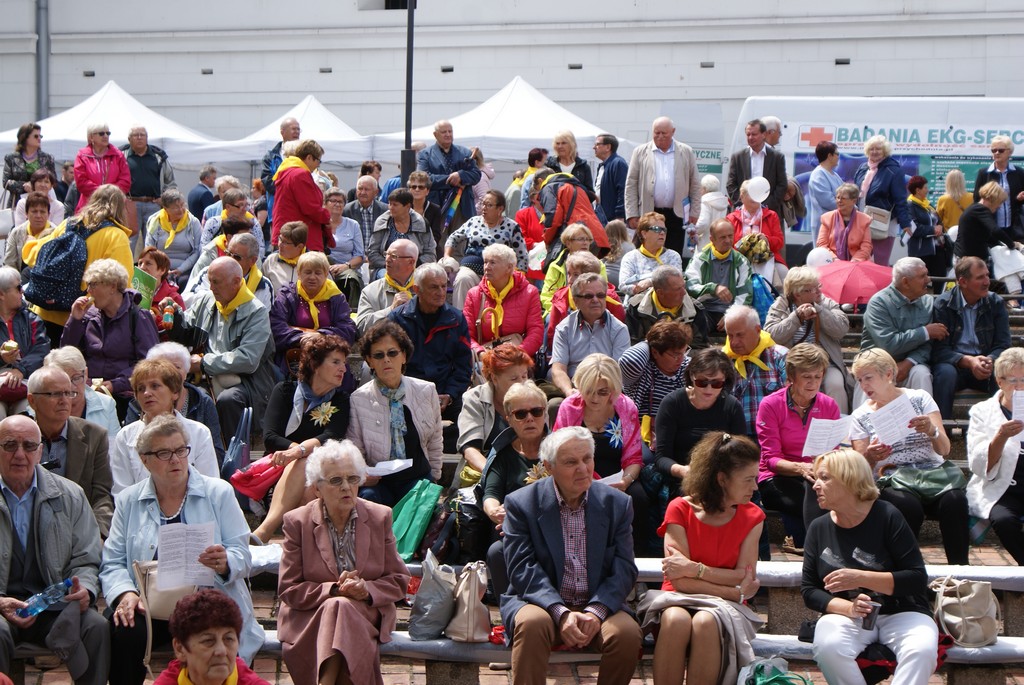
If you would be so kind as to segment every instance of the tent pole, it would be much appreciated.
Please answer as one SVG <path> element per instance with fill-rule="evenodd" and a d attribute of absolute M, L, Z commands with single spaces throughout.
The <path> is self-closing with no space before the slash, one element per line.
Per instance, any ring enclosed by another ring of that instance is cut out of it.
<path fill-rule="evenodd" d="M 36 58 L 37 82 L 36 103 L 37 119 L 42 119 L 49 116 L 49 96 L 50 40 L 49 17 L 49 0 L 37 0 L 36 7 L 36 25 L 37 35 Z"/>
<path fill-rule="evenodd" d="M 415 170 L 416 162 L 415 152 L 411 148 L 413 81 L 414 14 L 417 0 L 407 0 L 407 44 L 405 110 L 405 144 L 401 154 L 401 172 L 402 186 L 405 186 L 410 173 Z"/>

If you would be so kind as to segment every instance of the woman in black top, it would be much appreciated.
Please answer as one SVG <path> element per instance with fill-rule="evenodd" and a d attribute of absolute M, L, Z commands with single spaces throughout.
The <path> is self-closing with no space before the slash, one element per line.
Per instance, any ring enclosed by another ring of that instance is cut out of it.
<path fill-rule="evenodd" d="M 264 417 L 264 441 L 267 453 L 275 464 L 286 466 L 274 491 L 267 516 L 253 534 L 266 543 L 280 526 L 285 513 L 313 499 L 312 491 L 307 492 L 305 469 L 306 459 L 311 452 L 329 439 L 340 440 L 345 438 L 349 422 L 349 390 L 352 386 L 352 380 L 347 368 L 348 343 L 335 335 L 314 335 L 302 340 L 298 375 L 299 382 L 287 380 L 278 384 L 272 391 Z"/>
<path fill-rule="evenodd" d="M 685 371 L 685 387 L 670 393 L 660 404 L 655 422 L 656 448 L 655 467 L 668 481 L 670 499 L 682 494 L 680 487 L 689 470 L 690 452 L 705 434 L 711 431 L 721 431 L 738 435 L 747 435 L 747 428 L 741 405 L 730 392 L 735 379 L 734 366 L 719 348 L 707 348 L 694 354 Z"/>
<path fill-rule="evenodd" d="M 879 642 L 892 649 L 898 661 L 893 681 L 904 684 L 925 685 L 935 668 L 938 632 L 929 610 L 926 569 L 916 539 L 897 508 L 881 500 L 868 461 L 856 451 L 845 447 L 816 457 L 814 464 L 814 489 L 820 507 L 830 512 L 810 523 L 805 544 L 801 592 L 807 607 L 824 615 L 817 622 L 814 637 L 814 657 L 829 684 L 865 682 L 855 659 L 869 644 Z M 875 608 L 878 603 L 875 627 L 865 629 L 862 622 Z"/>
<path fill-rule="evenodd" d="M 980 200 L 966 209 L 961 215 L 954 250 L 956 257 L 975 256 L 989 262 L 991 247 L 1001 244 L 1013 248 L 1013 237 L 998 228 L 994 214 L 1006 199 L 1006 191 L 995 181 L 988 183 L 979 190 Z"/>

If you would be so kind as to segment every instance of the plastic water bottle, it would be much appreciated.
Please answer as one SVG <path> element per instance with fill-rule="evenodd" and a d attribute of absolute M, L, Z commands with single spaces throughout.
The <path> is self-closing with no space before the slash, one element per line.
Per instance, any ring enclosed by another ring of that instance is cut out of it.
<path fill-rule="evenodd" d="M 43 591 L 32 596 L 26 602 L 27 606 L 22 608 L 17 609 L 15 613 L 22 618 L 28 618 L 37 615 L 55 603 L 62 601 L 67 591 L 72 585 L 72 580 L 69 578 L 50 586 Z"/>

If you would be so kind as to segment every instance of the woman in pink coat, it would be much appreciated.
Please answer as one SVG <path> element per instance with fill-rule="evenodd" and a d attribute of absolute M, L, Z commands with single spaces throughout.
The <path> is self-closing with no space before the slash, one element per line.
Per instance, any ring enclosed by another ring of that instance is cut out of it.
<path fill-rule="evenodd" d="M 366 480 L 366 463 L 353 442 L 329 440 L 307 457 L 306 484 L 314 488 L 318 498 L 284 516 L 285 540 L 280 564 L 278 593 L 281 601 L 277 627 L 288 671 L 296 685 L 314 685 L 318 683 L 382 683 L 378 644 L 389 641 L 396 624 L 395 602 L 405 596 L 411 574 L 397 553 L 390 509 L 358 498 L 358 488 Z"/>
<path fill-rule="evenodd" d="M 837 209 L 822 215 L 816 246 L 828 248 L 839 259 L 845 261 L 865 261 L 871 259 L 873 248 L 870 228 L 871 216 L 859 211 L 855 208 L 860 195 L 860 189 L 852 183 L 844 183 L 836 190 L 836 199 Z"/>
<path fill-rule="evenodd" d="M 104 122 L 90 125 L 87 131 L 87 145 L 79 150 L 74 162 L 74 179 L 80 195 L 75 211 L 76 215 L 86 205 L 94 191 L 103 184 L 114 184 L 128 196 L 131 185 L 131 174 L 123 153 L 110 143 L 110 129 Z"/>
<path fill-rule="evenodd" d="M 513 342 L 531 357 L 538 351 L 543 341 L 544 329 L 539 292 L 527 279 L 523 273 L 516 271 L 517 258 L 514 250 L 506 245 L 492 244 L 483 250 L 484 274 L 480 283 L 468 292 L 464 306 L 464 314 L 467 321 L 473 352 L 478 353 L 496 341 Z"/>

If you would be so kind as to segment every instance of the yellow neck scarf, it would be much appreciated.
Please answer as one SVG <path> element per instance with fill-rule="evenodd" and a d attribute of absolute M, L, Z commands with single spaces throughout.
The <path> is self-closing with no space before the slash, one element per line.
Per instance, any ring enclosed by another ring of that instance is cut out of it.
<path fill-rule="evenodd" d="M 194 685 L 188 674 L 188 669 L 183 665 L 179 673 L 177 680 L 178 685 Z M 232 672 L 224 682 L 224 685 L 237 685 L 239 677 L 238 675 L 237 662 Z"/>
<path fill-rule="evenodd" d="M 310 170 L 306 164 L 299 158 L 294 156 L 290 156 L 285 158 L 279 166 L 272 179 L 276 182 L 283 171 L 287 169 L 296 168 L 301 168 L 310 174 Z"/>
<path fill-rule="evenodd" d="M 489 280 L 487 282 L 488 293 L 495 302 L 492 308 L 491 326 L 493 338 L 496 339 L 500 337 L 500 328 L 503 321 L 503 315 L 504 313 L 502 304 L 504 299 L 511 291 L 515 282 L 513 277 L 510 277 L 507 284 L 500 293 L 496 290 Z"/>
<path fill-rule="evenodd" d="M 287 264 L 293 267 L 295 267 L 300 256 L 305 253 L 305 247 L 300 254 L 293 259 L 289 259 L 278 253 L 278 258 L 280 262 Z"/>
<path fill-rule="evenodd" d="M 388 286 L 399 292 L 403 292 L 412 294 L 411 291 L 413 284 L 411 276 L 408 282 L 404 285 L 400 284 L 392 278 L 389 274 L 385 273 L 385 281 Z"/>
<path fill-rule="evenodd" d="M 256 218 L 249 212 L 247 210 L 244 217 L 247 221 L 251 222 Z M 228 218 L 227 209 L 222 210 L 220 217 L 222 222 Z"/>
<path fill-rule="evenodd" d="M 236 310 L 244 304 L 254 299 L 254 295 L 243 282 L 241 285 L 237 294 L 226 306 L 221 304 L 220 301 L 216 302 L 216 306 L 221 315 L 226 319 Z"/>
<path fill-rule="evenodd" d="M 29 236 L 33 238 L 37 237 L 46 231 L 52 228 L 52 224 L 48 219 L 45 225 L 38 233 L 33 233 L 30 224 L 26 229 Z"/>
<path fill-rule="evenodd" d="M 735 360 L 735 367 L 742 378 L 747 378 L 746 366 L 744 362 L 748 362 L 752 363 L 763 370 L 767 371 L 768 367 L 759 357 L 766 348 L 776 345 L 767 331 L 761 330 L 759 342 L 755 349 L 749 355 L 738 355 L 731 350 L 730 344 L 727 337 L 723 350 L 729 358 Z"/>
<path fill-rule="evenodd" d="M 674 317 L 678 315 L 682 304 L 673 309 L 662 306 L 658 299 L 656 292 L 652 288 L 652 301 L 656 309 L 660 313 L 668 313 Z"/>
<path fill-rule="evenodd" d="M 216 237 L 213 242 L 216 246 L 220 252 L 222 256 L 227 254 L 227 248 L 228 236 L 221 234 Z"/>
<path fill-rule="evenodd" d="M 297 281 L 296 286 L 297 292 L 301 299 L 307 303 L 312 320 L 314 329 L 319 329 L 318 309 L 315 303 L 327 301 L 332 297 L 343 294 L 332 279 L 328 277 L 321 288 L 314 296 L 310 297 L 303 287 L 301 281 Z"/>
<path fill-rule="evenodd" d="M 912 194 L 908 196 L 908 201 L 912 202 L 917 205 L 930 212 L 934 211 L 928 199 L 927 198 L 923 199 L 918 198 L 916 195 Z"/>
<path fill-rule="evenodd" d="M 645 246 L 641 244 L 639 251 L 643 256 L 647 257 L 656 261 L 659 265 L 664 264 L 660 256 L 664 253 L 665 247 L 660 248 L 657 253 L 652 253 L 647 250 Z"/>
<path fill-rule="evenodd" d="M 251 293 L 255 293 L 261 283 L 263 276 L 259 266 L 254 264 L 246 280 L 246 286 Z"/>
<path fill-rule="evenodd" d="M 161 228 L 169 235 L 164 245 L 165 250 L 171 246 L 175 238 L 177 233 L 182 231 L 188 226 L 189 215 L 186 211 L 181 217 L 176 226 L 172 226 L 168 215 L 166 209 L 161 209 L 157 215 Z"/>
<path fill-rule="evenodd" d="M 725 259 L 730 255 L 731 249 L 723 253 L 718 251 L 713 244 L 709 244 L 709 247 L 713 256 L 717 259 Z"/>

